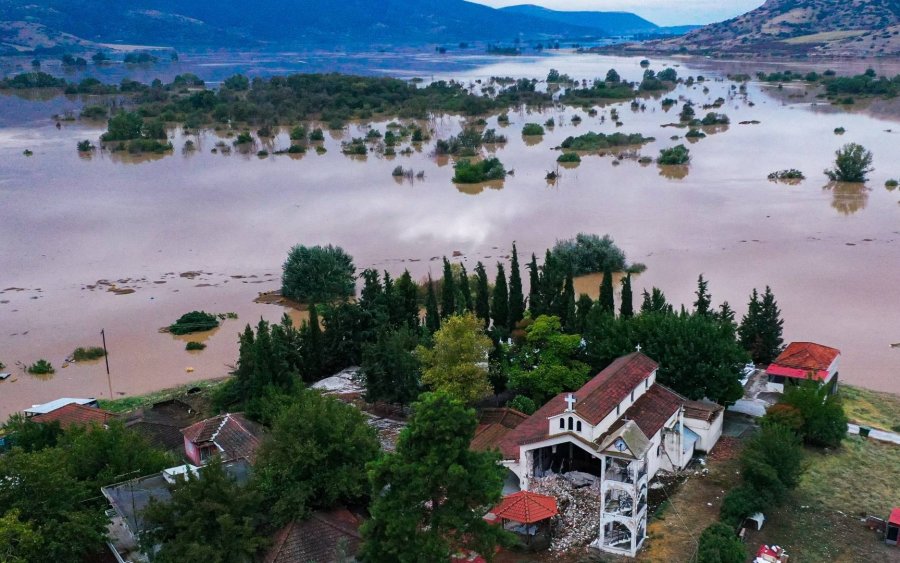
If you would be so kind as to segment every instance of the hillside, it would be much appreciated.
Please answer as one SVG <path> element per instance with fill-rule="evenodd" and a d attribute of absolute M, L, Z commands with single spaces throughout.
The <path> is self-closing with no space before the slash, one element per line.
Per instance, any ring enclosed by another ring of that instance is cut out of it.
<path fill-rule="evenodd" d="M 50 47 L 47 37 L 66 38 L 68 44 L 76 44 L 80 41 L 168 46 L 254 46 L 303 44 L 329 48 L 335 45 L 435 43 L 457 41 L 511 41 L 515 39 L 578 38 L 599 35 L 596 28 L 538 18 L 530 15 L 503 11 L 461 0 L 383 0 L 377 3 L 366 0 L 285 0 L 252 5 L 234 0 L 223 0 L 213 3 L 202 0 L 3 0 L 0 4 L 0 41 L 7 51 Z M 22 29 L 26 29 L 41 37 L 36 40 Z"/>
<path fill-rule="evenodd" d="M 896 0 L 767 0 L 764 5 L 741 16 L 695 30 L 680 38 L 645 44 L 641 48 L 663 51 L 678 51 L 696 54 L 731 55 L 830 56 L 883 56 L 900 54 L 900 3 Z"/>
<path fill-rule="evenodd" d="M 603 31 L 605 35 L 628 35 L 654 33 L 661 28 L 655 24 L 634 14 L 626 12 L 567 11 L 560 11 L 552 10 L 538 6 L 525 4 L 501 8 L 500 11 L 511 14 L 525 15 L 548 20 L 564 24 L 581 26 Z"/>

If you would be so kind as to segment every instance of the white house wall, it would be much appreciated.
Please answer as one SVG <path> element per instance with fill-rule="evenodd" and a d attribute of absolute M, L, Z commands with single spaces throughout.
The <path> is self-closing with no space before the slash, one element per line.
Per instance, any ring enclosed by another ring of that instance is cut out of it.
<path fill-rule="evenodd" d="M 684 417 L 684 425 L 700 436 L 700 440 L 696 443 L 695 448 L 704 452 L 709 452 L 717 442 L 721 436 L 723 428 L 724 413 L 720 411 L 712 423 L 702 420 Z"/>

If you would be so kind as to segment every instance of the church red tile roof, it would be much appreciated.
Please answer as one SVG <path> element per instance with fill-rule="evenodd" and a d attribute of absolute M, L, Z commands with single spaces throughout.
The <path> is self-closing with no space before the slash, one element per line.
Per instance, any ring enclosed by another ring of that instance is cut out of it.
<path fill-rule="evenodd" d="M 833 361 L 837 358 L 840 353 L 838 349 L 810 342 L 792 342 L 787 347 L 775 360 L 773 363 L 784 367 L 809 371 L 814 371 L 827 370 Z"/>
<path fill-rule="evenodd" d="M 508 408 L 486 408 L 480 413 L 479 422 L 473 439 L 471 443 L 471 449 L 478 451 L 486 451 L 495 447 L 507 434 L 529 418 L 528 416 L 516 410 Z"/>
<path fill-rule="evenodd" d="M 641 352 L 635 352 L 617 359 L 575 393 L 577 401 L 574 409 L 576 413 L 593 425 L 598 424 L 642 382 L 649 377 L 659 365 Z"/>
<path fill-rule="evenodd" d="M 647 438 L 652 438 L 679 409 L 686 402 L 683 397 L 661 384 L 654 384 L 625 411 L 623 419 L 633 420 L 638 426 Z"/>
<path fill-rule="evenodd" d="M 222 459 L 226 461 L 241 458 L 245 458 L 252 463 L 255 459 L 256 451 L 260 444 L 263 431 L 259 425 L 248 420 L 239 413 L 229 413 L 201 421 L 182 430 L 182 435 L 197 446 L 206 443 L 213 443 L 222 450 Z"/>
<path fill-rule="evenodd" d="M 558 508 L 556 498 L 523 490 L 504 497 L 500 504 L 490 511 L 498 518 L 526 524 L 530 524 L 545 520 L 558 514 Z"/>
<path fill-rule="evenodd" d="M 94 407 L 85 406 L 74 403 L 69 404 L 44 414 L 36 415 L 30 419 L 37 423 L 43 423 L 58 422 L 63 429 L 67 428 L 74 425 L 83 425 L 94 424 L 103 425 L 107 424 L 109 420 L 117 418 L 116 414 Z"/>
<path fill-rule="evenodd" d="M 361 542 L 359 531 L 360 521 L 355 515 L 346 509 L 341 508 L 325 512 L 315 512 L 308 520 L 291 522 L 282 528 L 275 537 L 272 545 L 264 559 L 265 563 L 305 563 L 309 562 L 328 563 L 341 560 L 353 560 Z"/>

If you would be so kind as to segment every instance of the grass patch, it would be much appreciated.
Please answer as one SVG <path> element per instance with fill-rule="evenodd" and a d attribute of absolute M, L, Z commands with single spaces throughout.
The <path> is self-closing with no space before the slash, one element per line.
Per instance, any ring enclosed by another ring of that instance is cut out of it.
<path fill-rule="evenodd" d="M 900 395 L 870 390 L 849 385 L 841 385 L 841 392 L 844 408 L 849 420 L 855 423 L 886 430 L 900 431 Z"/>
<path fill-rule="evenodd" d="M 75 361 L 86 361 L 98 359 L 104 357 L 106 354 L 105 350 L 101 347 L 90 347 L 86 348 L 82 347 L 77 347 L 72 354 Z"/>
<path fill-rule="evenodd" d="M 116 413 L 128 412 L 151 405 L 158 402 L 186 395 L 188 390 L 199 388 L 201 393 L 208 394 L 212 391 L 226 382 L 227 378 L 197 381 L 180 386 L 161 390 L 146 394 L 112 400 L 99 400 L 100 408 Z"/>

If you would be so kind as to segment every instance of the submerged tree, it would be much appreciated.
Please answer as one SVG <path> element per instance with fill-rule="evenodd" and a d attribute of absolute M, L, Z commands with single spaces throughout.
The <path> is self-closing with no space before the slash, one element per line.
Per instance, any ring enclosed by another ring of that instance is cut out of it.
<path fill-rule="evenodd" d="M 298 245 L 291 249 L 283 267 L 282 284 L 282 294 L 286 297 L 303 302 L 312 302 L 325 303 L 352 296 L 355 291 L 355 283 L 354 279 L 355 269 L 352 258 L 341 248 L 330 245 L 309 247 Z"/>
<path fill-rule="evenodd" d="M 872 153 L 857 143 L 850 143 L 845 145 L 834 154 L 836 155 L 834 168 L 825 170 L 825 174 L 833 181 L 844 182 L 865 182 L 867 178 L 867 174 L 873 170 L 871 166 L 873 159 Z"/>

